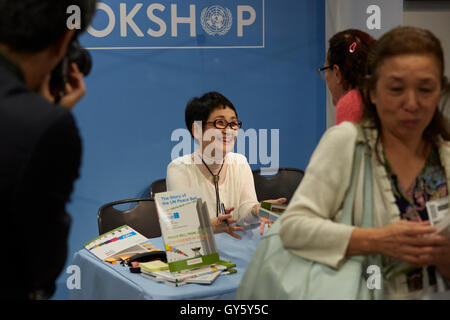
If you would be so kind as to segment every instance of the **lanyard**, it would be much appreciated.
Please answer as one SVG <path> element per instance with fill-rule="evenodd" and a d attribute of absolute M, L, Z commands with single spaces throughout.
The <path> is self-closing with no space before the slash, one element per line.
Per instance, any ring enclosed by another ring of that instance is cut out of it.
<path fill-rule="evenodd" d="M 220 176 L 219 176 L 222 169 L 225 161 L 223 161 L 219 171 L 216 176 L 213 173 L 204 161 L 202 156 L 201 159 L 203 163 L 206 167 L 210 173 L 213 177 L 214 184 L 216 193 L 216 217 L 218 217 L 220 211 L 221 212 L 222 211 L 219 193 L 219 189 L 218 185 L 220 178 Z"/>

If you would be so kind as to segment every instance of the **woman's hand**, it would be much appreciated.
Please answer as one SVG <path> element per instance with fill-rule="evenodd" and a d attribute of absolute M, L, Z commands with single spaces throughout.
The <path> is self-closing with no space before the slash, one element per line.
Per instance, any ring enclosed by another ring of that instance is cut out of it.
<path fill-rule="evenodd" d="M 276 204 L 282 204 L 286 202 L 287 200 L 287 198 L 282 197 L 282 198 L 267 200 L 262 201 L 265 202 Z"/>
<path fill-rule="evenodd" d="M 436 231 L 436 228 L 429 225 L 429 222 L 414 222 L 402 220 L 378 229 L 374 229 L 373 240 L 374 247 L 371 251 L 396 258 L 408 262 L 415 266 L 420 267 L 433 264 L 433 258 L 437 258 L 438 249 L 440 246 L 443 253 L 446 250 L 450 250 L 447 246 L 445 250 L 442 240 L 436 236 L 431 236 L 432 233 Z M 449 258 L 440 257 L 443 268 L 448 262 L 450 266 Z"/>
<path fill-rule="evenodd" d="M 450 280 L 450 237 L 445 235 L 438 234 L 433 236 L 429 239 L 434 241 L 434 245 L 431 254 L 427 255 L 423 255 L 421 259 L 429 261 L 429 265 L 434 265 L 437 269 L 441 275 Z"/>
<path fill-rule="evenodd" d="M 255 207 L 255 209 L 256 213 L 259 218 L 260 222 L 260 235 L 263 235 L 266 224 L 269 227 L 276 221 L 268 219 L 267 218 L 259 217 L 260 202 Z M 264 200 L 264 202 L 266 202 L 276 204 L 282 204 L 286 202 L 288 200 L 285 198 L 277 198 L 279 199 Z"/>
<path fill-rule="evenodd" d="M 239 235 L 234 232 L 236 231 L 242 231 L 244 228 L 240 226 L 232 226 L 232 224 L 236 223 L 237 219 L 232 217 L 231 211 L 235 210 L 233 209 L 235 208 L 230 208 L 225 210 L 226 214 L 219 215 L 217 218 L 213 218 L 211 219 L 211 223 L 214 233 L 218 233 L 225 232 L 238 239 L 242 239 L 243 238 Z"/>

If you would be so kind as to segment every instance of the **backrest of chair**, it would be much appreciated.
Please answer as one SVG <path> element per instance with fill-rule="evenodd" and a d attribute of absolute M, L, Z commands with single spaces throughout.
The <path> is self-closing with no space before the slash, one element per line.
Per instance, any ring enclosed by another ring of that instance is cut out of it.
<path fill-rule="evenodd" d="M 272 176 L 264 176 L 260 174 L 260 170 L 253 170 L 253 175 L 256 193 L 257 195 L 258 201 L 268 200 L 271 199 L 275 199 L 283 197 L 287 198 L 287 202 L 288 204 L 300 183 L 304 175 L 304 171 L 299 169 L 291 168 L 280 168 L 277 174 Z"/>
<path fill-rule="evenodd" d="M 123 225 L 127 225 L 148 238 L 160 237 L 161 233 L 158 216 L 154 199 L 148 198 L 137 198 L 135 199 L 130 199 L 111 202 L 104 205 L 98 210 L 98 226 L 100 235 Z M 125 203 L 136 204 L 132 209 L 126 210 L 120 210 L 114 207 Z"/>
<path fill-rule="evenodd" d="M 160 179 L 155 181 L 151 184 L 149 194 L 150 198 L 154 198 L 154 195 L 157 193 L 161 192 L 165 192 L 167 191 L 166 184 L 166 179 Z"/>

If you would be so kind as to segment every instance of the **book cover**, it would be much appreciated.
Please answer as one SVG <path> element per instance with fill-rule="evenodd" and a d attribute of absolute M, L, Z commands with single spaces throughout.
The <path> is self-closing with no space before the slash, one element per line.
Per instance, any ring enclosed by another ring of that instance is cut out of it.
<path fill-rule="evenodd" d="M 188 283 L 184 281 L 182 282 L 172 282 L 160 277 L 155 276 L 149 273 L 143 272 L 141 272 L 141 275 L 146 278 L 157 282 L 172 286 L 177 287 L 179 287 L 188 284 Z"/>
<path fill-rule="evenodd" d="M 165 281 L 179 283 L 185 282 L 190 279 L 201 277 L 220 271 L 221 272 L 227 269 L 225 266 L 220 265 L 216 265 L 212 264 L 214 265 L 203 266 L 199 268 L 193 269 L 188 269 L 178 272 L 171 272 L 168 270 L 156 271 L 150 272 L 145 270 L 141 270 L 141 273 L 151 276 L 155 277 L 155 279 L 163 280 Z"/>
<path fill-rule="evenodd" d="M 155 194 L 155 201 L 165 247 L 170 272 L 177 272 L 186 269 L 190 269 L 212 264 L 219 261 L 214 235 L 211 225 L 206 202 L 202 201 L 203 195 L 202 189 L 197 188 L 178 191 L 174 191 L 159 193 Z"/>
<path fill-rule="evenodd" d="M 131 256 L 140 253 L 148 252 L 154 250 L 154 248 L 146 237 L 127 225 L 124 225 L 99 236 L 85 244 L 84 247 L 90 252 L 100 259 L 106 261 L 106 260 L 110 261 L 125 256 Z"/>
<path fill-rule="evenodd" d="M 186 279 L 185 282 L 189 283 L 206 284 L 210 284 L 212 283 L 221 275 L 222 271 L 223 270 L 219 270 L 208 274 L 192 278 Z"/>

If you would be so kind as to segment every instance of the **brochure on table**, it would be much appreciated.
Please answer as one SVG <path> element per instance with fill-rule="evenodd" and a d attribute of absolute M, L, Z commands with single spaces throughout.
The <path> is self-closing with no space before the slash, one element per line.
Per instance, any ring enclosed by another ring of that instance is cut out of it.
<path fill-rule="evenodd" d="M 170 272 L 168 264 L 160 261 L 154 261 L 146 263 L 140 263 L 141 275 L 149 279 L 159 282 L 174 286 L 181 286 L 189 283 L 210 284 L 214 282 L 216 278 L 223 274 L 232 274 L 237 272 L 235 264 L 229 261 L 221 260 L 216 263 L 207 266 L 203 266 L 199 268 L 183 270 L 179 272 Z"/>
<path fill-rule="evenodd" d="M 144 236 L 127 225 L 122 226 L 117 228 L 99 236 L 84 245 L 85 248 L 99 258 L 99 259 L 104 260 L 119 258 L 121 256 L 131 256 L 135 254 L 152 251 L 154 248 L 145 236 Z"/>
<path fill-rule="evenodd" d="M 202 201 L 204 198 L 202 189 L 198 188 L 159 193 L 155 194 L 155 201 L 157 209 L 169 267 L 170 272 L 178 272 L 182 270 L 196 268 L 207 265 L 211 265 L 219 261 L 216 245 L 207 207 L 206 202 Z"/>
<path fill-rule="evenodd" d="M 213 265 L 204 266 L 194 269 L 186 270 L 179 272 L 171 272 L 168 270 L 155 271 L 151 271 L 141 270 L 142 276 L 158 282 L 160 282 L 171 285 L 180 286 L 185 284 L 192 283 L 211 284 L 221 273 L 227 269 L 227 267 L 222 265 L 216 264 L 211 264 Z"/>

